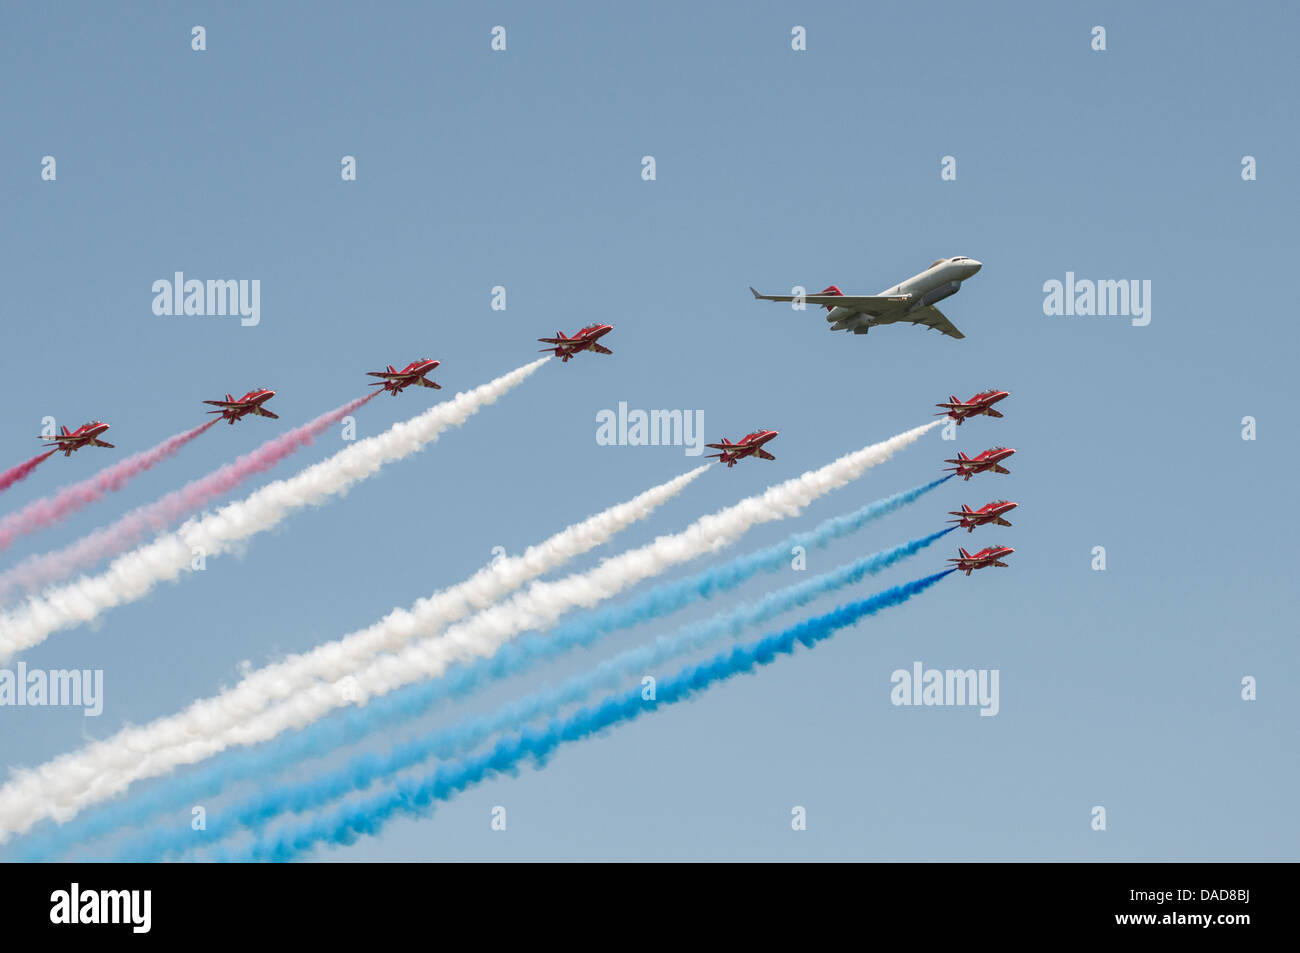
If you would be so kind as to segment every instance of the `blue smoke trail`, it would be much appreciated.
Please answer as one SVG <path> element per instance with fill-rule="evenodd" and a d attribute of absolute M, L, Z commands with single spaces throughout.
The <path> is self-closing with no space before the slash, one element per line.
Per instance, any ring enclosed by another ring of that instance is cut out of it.
<path fill-rule="evenodd" d="M 554 715 L 568 705 L 584 700 L 597 690 L 618 688 L 629 674 L 644 673 L 663 662 L 702 647 L 719 638 L 736 635 L 749 626 L 758 625 L 896 564 L 957 529 L 950 527 L 863 558 L 806 581 L 768 594 L 754 603 L 744 604 L 625 652 L 565 681 L 559 688 L 546 687 L 489 715 L 474 717 L 395 747 L 385 754 L 364 754 L 316 779 L 262 792 L 213 818 L 204 834 L 173 826 L 136 838 L 118 860 L 132 862 L 151 861 L 196 847 L 210 845 L 245 828 L 262 826 L 285 812 L 299 813 L 323 805 L 434 757 L 443 760 L 468 752 L 499 732 L 519 729 L 537 718 Z"/>
<path fill-rule="evenodd" d="M 929 588 L 955 570 L 950 569 L 892 588 L 867 599 L 844 606 L 748 644 L 736 646 L 658 683 L 656 700 L 646 701 L 639 687 L 578 710 L 572 714 L 500 739 L 487 751 L 460 761 L 445 763 L 429 774 L 401 780 L 391 789 L 308 820 L 288 826 L 237 851 L 224 851 L 214 855 L 216 860 L 293 860 L 318 843 L 351 844 L 361 835 L 375 835 L 389 819 L 402 814 L 419 816 L 429 813 L 435 801 L 446 800 L 463 789 L 501 773 L 517 769 L 522 761 L 543 761 L 564 743 L 578 741 L 665 705 L 681 702 L 717 683 L 774 662 L 779 656 L 793 653 L 796 642 L 810 647 L 868 616 L 905 601 Z"/>
<path fill-rule="evenodd" d="M 139 825 L 158 815 L 183 810 L 187 821 L 190 806 L 223 790 L 228 784 L 251 778 L 263 778 L 305 758 L 358 740 L 378 725 L 395 724 L 421 715 L 442 699 L 465 697 L 484 683 L 525 671 L 535 662 L 561 654 L 572 647 L 588 645 L 606 633 L 644 622 L 737 587 L 760 572 L 772 572 L 786 567 L 793 547 L 822 548 L 905 506 L 953 477 L 951 473 L 920 486 L 874 501 L 853 512 L 826 520 L 809 531 L 792 535 L 784 541 L 678 581 L 661 584 L 620 605 L 589 612 L 551 629 L 547 634 L 526 635 L 498 649 L 494 656 L 454 666 L 442 678 L 412 685 L 370 700 L 364 712 L 352 708 L 251 750 L 227 752 L 202 769 L 181 778 L 167 779 L 129 800 L 92 810 L 38 839 L 19 856 L 23 860 L 42 860 L 124 827 Z"/>

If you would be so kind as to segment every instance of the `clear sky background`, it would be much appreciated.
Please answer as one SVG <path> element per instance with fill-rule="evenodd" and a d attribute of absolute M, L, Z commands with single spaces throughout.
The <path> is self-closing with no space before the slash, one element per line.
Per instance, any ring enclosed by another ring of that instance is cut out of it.
<path fill-rule="evenodd" d="M 498 780 L 321 860 L 493 859 L 1296 860 L 1297 849 L 1295 498 L 1296 210 L 1296 7 L 1279 4 L 929 4 L 136 4 L 6 4 L 0 24 L 0 179 L 5 466 L 34 454 L 42 418 L 110 421 L 115 449 L 52 459 L 0 501 L 5 513 L 203 419 L 201 400 L 268 385 L 281 418 L 219 427 L 112 498 L 4 553 L 5 563 L 61 545 L 366 389 L 363 372 L 432 355 L 445 389 L 377 399 L 356 414 L 361 437 L 530 360 L 537 337 L 605 320 L 614 354 L 554 363 L 436 445 L 185 579 L 23 655 L 30 667 L 104 669 L 104 716 L 54 709 L 0 709 L 0 764 L 30 766 L 234 684 L 244 659 L 258 666 L 347 633 L 477 570 L 499 545 L 512 552 L 699 463 L 675 447 L 600 447 L 594 415 L 613 407 L 703 409 L 709 440 L 774 427 L 776 460 L 714 469 L 653 517 L 570 567 L 577 570 L 831 459 L 929 420 L 934 402 L 992 385 L 1011 390 L 1003 419 L 968 422 L 953 443 L 935 433 L 792 520 L 751 532 L 732 556 L 933 477 L 953 451 L 1012 446 L 1011 474 L 956 482 L 808 560 L 812 573 L 936 529 L 959 504 L 1015 498 L 1014 528 L 955 535 L 852 592 L 853 598 L 938 569 L 959 545 L 1011 544 L 1011 567 L 958 577 L 823 644 Z M 746 286 L 875 293 L 952 254 L 980 258 L 985 268 L 942 306 L 964 341 L 901 324 L 858 336 L 828 332 L 821 312 L 752 301 Z M 790 571 L 758 580 L 730 599 L 615 637 L 369 745 L 374 747 L 502 702 L 716 609 L 807 577 Z M 928 667 L 1000 669 L 1001 712 L 891 706 L 889 673 L 919 660 Z M 153 315 L 151 283 L 180 270 L 193 278 L 260 278 L 262 321 Z M 1066 275 L 1152 281 L 1152 319 L 1044 316 L 1042 284 Z M 282 478 L 344 446 L 336 429 L 262 479 Z M 490 28 L 506 26 L 508 50 L 490 51 Z M 940 181 L 942 156 L 957 157 L 957 181 Z M 342 156 L 356 156 L 358 181 L 340 180 Z M 507 287 L 507 311 L 489 309 L 492 286 Z M 488 827 L 494 805 L 507 807 L 508 831 Z M 43 155 L 57 158 L 57 182 L 40 180 Z M 194 24 L 207 28 L 207 51 L 189 49 Z M 792 806 L 807 808 L 808 830 L 791 831 Z M 807 52 L 790 50 L 793 26 L 807 28 Z M 1242 677 L 1258 679 L 1258 701 L 1241 700 Z M 1107 831 L 1090 829 L 1092 806 L 1107 808 Z M 1258 181 L 1241 180 L 1244 155 L 1257 157 Z M 1094 25 L 1107 28 L 1107 51 L 1089 48 Z M 656 157 L 657 181 L 641 180 L 643 155 Z M 1257 419 L 1258 440 L 1241 439 L 1244 416 Z M 1106 571 L 1091 569 L 1093 546 L 1106 547 Z"/>

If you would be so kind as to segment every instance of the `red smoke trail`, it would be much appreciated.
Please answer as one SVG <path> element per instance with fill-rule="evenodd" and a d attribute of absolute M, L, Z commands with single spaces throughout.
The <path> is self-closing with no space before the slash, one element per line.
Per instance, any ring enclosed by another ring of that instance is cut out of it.
<path fill-rule="evenodd" d="M 153 448 L 133 455 L 100 471 L 89 478 L 63 488 L 51 496 L 38 500 L 0 520 L 0 550 L 7 548 L 18 537 L 53 524 L 110 492 L 119 490 L 134 477 L 174 454 L 213 425 L 214 420 L 169 438 Z"/>
<path fill-rule="evenodd" d="M 4 490 L 28 476 L 40 463 L 57 451 L 51 450 L 29 460 L 24 463 L 11 468 L 0 475 L 0 491 Z"/>
<path fill-rule="evenodd" d="M 110 525 L 95 531 L 62 550 L 29 558 L 0 575 L 0 599 L 7 598 L 14 588 L 20 586 L 30 591 L 55 580 L 64 578 L 81 568 L 125 551 L 135 545 L 148 533 L 162 531 L 179 519 L 199 509 L 211 500 L 235 488 L 249 477 L 269 469 L 301 447 L 311 444 L 320 433 L 384 391 L 373 391 L 278 437 L 269 440 L 255 450 L 155 501 L 137 508 Z"/>

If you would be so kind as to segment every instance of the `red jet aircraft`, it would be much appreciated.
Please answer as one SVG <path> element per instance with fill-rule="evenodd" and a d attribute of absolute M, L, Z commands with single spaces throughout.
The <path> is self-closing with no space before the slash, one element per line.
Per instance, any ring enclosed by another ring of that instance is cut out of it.
<path fill-rule="evenodd" d="M 947 521 L 951 523 L 958 523 L 961 528 L 965 528 L 970 532 L 979 525 L 993 524 L 1010 527 L 1012 524 L 1004 518 L 1004 514 L 1017 507 L 1017 503 L 1005 500 L 1000 500 L 985 504 L 977 510 L 972 510 L 968 505 L 963 505 L 960 512 L 950 512 L 949 515 L 959 517 L 959 519 Z"/>
<path fill-rule="evenodd" d="M 1009 396 L 1009 392 L 990 389 L 978 393 L 968 401 L 960 402 L 955 395 L 950 396 L 950 403 L 935 404 L 944 411 L 934 416 L 946 416 L 955 420 L 959 426 L 966 418 L 983 415 L 999 418 L 1004 414 L 992 409 L 994 404 Z"/>
<path fill-rule="evenodd" d="M 717 457 L 730 468 L 738 461 L 752 455 L 768 460 L 774 460 L 775 456 L 763 449 L 763 445 L 778 436 L 778 430 L 755 430 L 734 444 L 724 438 L 721 444 L 706 444 L 708 448 L 720 450 L 722 453 L 707 455 L 711 458 Z"/>
<path fill-rule="evenodd" d="M 440 365 L 440 361 L 424 358 L 412 362 L 399 371 L 389 364 L 386 372 L 367 372 L 368 376 L 381 377 L 382 381 L 372 382 L 370 386 L 381 386 L 395 396 L 408 386 L 415 385 L 435 389 L 441 389 L 440 385 L 426 379 L 424 375 L 431 372 Z"/>
<path fill-rule="evenodd" d="M 253 414 L 278 420 L 278 415 L 265 409 L 262 405 L 276 394 L 273 390 L 259 388 L 250 391 L 236 401 L 229 392 L 224 401 L 203 401 L 204 403 L 221 408 L 218 410 L 206 412 L 210 414 L 220 414 L 231 425 L 246 415 Z"/>
<path fill-rule="evenodd" d="M 578 353 L 587 350 L 602 354 L 612 354 L 611 350 L 598 343 L 599 339 L 612 330 L 612 325 L 604 324 L 594 324 L 582 328 L 571 337 L 567 337 L 560 331 L 555 338 L 541 338 L 537 341 L 554 346 L 538 350 L 542 352 L 551 352 L 565 362 Z"/>
<path fill-rule="evenodd" d="M 44 446 L 53 446 L 63 451 L 66 457 L 82 447 L 90 445 L 111 449 L 115 445 L 96 439 L 99 435 L 111 428 L 109 424 L 99 421 L 91 421 L 71 433 L 66 426 L 62 426 L 62 433 L 53 436 L 53 442 L 44 444 Z"/>
<path fill-rule="evenodd" d="M 943 461 L 957 465 L 945 469 L 955 471 L 956 475 L 961 476 L 968 481 L 973 475 L 987 471 L 1005 474 L 1010 472 L 999 463 L 1014 454 L 1016 450 L 1003 447 L 998 447 L 986 450 L 972 459 L 960 451 L 958 459 L 950 459 Z"/>
<path fill-rule="evenodd" d="M 975 570 L 994 566 L 1007 568 L 1007 564 L 1000 560 L 1013 553 L 1014 549 L 1001 546 L 989 546 L 974 554 L 970 554 L 963 548 L 959 548 L 960 558 L 947 560 L 958 565 L 954 567 L 957 571 L 963 571 L 969 576 Z"/>

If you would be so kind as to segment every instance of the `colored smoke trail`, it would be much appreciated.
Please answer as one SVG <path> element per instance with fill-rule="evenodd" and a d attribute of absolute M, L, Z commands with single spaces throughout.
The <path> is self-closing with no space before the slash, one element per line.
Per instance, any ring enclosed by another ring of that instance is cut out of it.
<path fill-rule="evenodd" d="M 781 656 L 792 654 L 797 643 L 809 648 L 861 620 L 905 601 L 933 586 L 954 570 L 944 570 L 804 621 L 748 644 L 735 646 L 702 663 L 686 667 L 673 676 L 656 683 L 656 700 L 644 700 L 640 686 L 513 736 L 503 737 L 485 752 L 441 765 L 432 772 L 398 781 L 391 789 L 261 836 L 250 845 L 214 855 L 217 860 L 292 860 L 321 843 L 346 846 L 361 836 L 377 834 L 389 820 L 401 815 L 426 816 L 434 805 L 483 780 L 517 769 L 524 761 L 542 761 L 566 743 L 579 741 L 669 704 L 679 703 L 714 685 L 769 664 Z"/>
<path fill-rule="evenodd" d="M 186 523 L 178 530 L 115 560 L 101 577 L 85 578 L 30 601 L 18 612 L 0 616 L 0 659 L 42 640 L 51 631 L 93 618 L 107 609 L 142 596 L 157 583 L 186 573 L 195 548 L 213 557 L 255 534 L 270 528 L 301 507 L 322 503 L 379 471 L 386 463 L 407 457 L 437 440 L 444 430 L 458 425 L 520 384 L 550 358 L 545 356 L 391 427 L 387 432 L 358 442 L 289 478 L 266 485 L 243 500 Z M 67 819 L 83 806 L 124 789 L 133 771 L 167 771 L 130 748 L 113 748 L 113 740 L 149 729 L 126 729 L 106 742 L 92 743 L 87 750 L 105 757 L 85 773 L 86 762 L 79 753 L 63 756 L 37 770 L 16 769 L 0 793 L 0 843 L 44 817 Z M 200 739 L 170 736 L 174 744 L 185 749 Z"/>
<path fill-rule="evenodd" d="M 245 676 L 239 683 L 214 698 L 195 703 L 181 716 L 191 725 L 213 730 L 224 717 L 232 726 L 273 702 L 314 684 L 318 678 L 335 679 L 378 654 L 395 650 L 422 631 L 438 631 L 441 627 L 486 606 L 529 581 L 608 541 L 618 532 L 649 515 L 677 495 L 711 467 L 698 467 L 563 529 L 520 555 L 497 560 L 463 581 L 416 602 L 411 609 L 396 609 L 376 624 L 300 655 L 294 655 Z M 109 806 L 88 818 L 82 818 L 60 828 L 38 846 L 36 857 L 79 844 L 120 826 L 145 821 L 158 810 L 158 792 L 149 792 L 126 803 Z M 138 758 L 147 758 L 149 754 L 139 742 L 131 744 Z M 187 788 L 194 778 L 176 782 Z M 198 788 L 208 797 L 210 784 Z M 155 734 L 149 737 L 170 739 L 172 735 Z M 181 731 L 199 731 L 198 727 L 185 727 Z M 182 793 L 182 804 L 189 803 L 188 796 Z M 263 775 L 266 769 L 260 766 L 255 773 Z"/>
<path fill-rule="evenodd" d="M 5 490 L 27 477 L 38 465 L 58 450 L 51 450 L 32 458 L 3 472 L 0 476 L 0 491 Z"/>
<path fill-rule="evenodd" d="M 136 837 L 119 861 L 149 861 L 211 844 L 248 827 L 258 828 L 288 812 L 300 813 L 371 786 L 432 757 L 445 759 L 468 752 L 500 731 L 518 730 L 536 718 L 550 716 L 602 689 L 616 689 L 631 675 L 651 674 L 654 666 L 770 620 L 899 563 L 956 529 L 950 527 L 866 557 L 688 626 L 621 654 L 567 680 L 558 688 L 546 687 L 487 716 L 478 716 L 398 746 L 386 754 L 364 754 L 320 777 L 260 792 L 240 804 L 215 812 L 205 833 L 197 835 L 187 827 L 178 831 L 171 827 Z M 370 718 L 370 708 L 360 709 L 351 723 L 365 735 L 391 724 L 387 717 Z M 310 756 L 321 756 L 329 752 L 318 746 Z"/>
<path fill-rule="evenodd" d="M 311 444 L 321 433 L 375 397 L 376 393 L 368 393 L 266 442 L 254 450 L 160 498 L 131 511 L 110 525 L 94 531 L 62 549 L 50 553 L 29 557 L 0 574 L 0 601 L 6 600 L 18 588 L 31 592 L 52 582 L 69 577 L 80 569 L 125 552 L 148 535 L 164 531 L 177 521 L 194 513 L 216 498 L 236 488 L 252 476 L 270 469 L 296 451 Z M 219 418 L 203 426 L 219 422 Z"/>
<path fill-rule="evenodd" d="M 935 420 L 849 454 L 695 521 L 685 530 L 603 561 L 594 569 L 553 582 L 534 582 L 528 589 L 449 628 L 439 636 L 411 644 L 398 653 L 381 656 L 360 672 L 331 684 L 321 682 L 246 720 L 230 712 L 213 727 L 191 721 L 185 713 L 119 732 L 111 738 L 57 758 L 36 769 L 18 772 L 0 791 L 0 843 L 46 816 L 63 822 L 88 805 L 115 795 L 137 779 L 160 775 L 180 765 L 197 762 L 234 746 L 248 746 L 269 740 L 286 731 L 307 726 L 337 708 L 356 705 L 405 685 L 442 674 L 452 662 L 489 654 L 524 629 L 547 626 L 568 609 L 595 604 L 674 565 L 721 548 L 757 525 L 798 515 L 808 503 L 852 481 L 941 424 Z M 513 373 L 531 373 L 546 357 Z M 0 641 L 5 637 L 7 620 L 0 616 Z M 107 596 L 118 599 L 118 589 L 107 588 Z"/>
<path fill-rule="evenodd" d="M 60 489 L 51 496 L 34 501 L 22 509 L 0 520 L 0 551 L 8 548 L 17 538 L 58 522 L 77 510 L 94 502 L 107 493 L 119 490 L 134 477 L 150 469 L 163 460 L 175 454 L 184 446 L 212 427 L 216 421 L 209 421 L 169 438 L 151 449 L 140 452 L 109 466 L 88 478 Z"/>
<path fill-rule="evenodd" d="M 178 530 L 117 558 L 100 576 L 83 578 L 28 600 L 20 609 L 0 615 L 0 662 L 43 641 L 52 632 L 87 622 L 109 609 L 141 598 L 160 582 L 175 579 L 190 569 L 194 552 L 203 552 L 209 559 L 229 551 L 238 543 L 278 524 L 289 515 L 306 506 L 319 505 L 378 472 L 387 463 L 405 458 L 436 440 L 445 429 L 463 424 L 468 417 L 490 404 L 527 378 L 549 358 L 542 358 L 468 392 L 461 393 L 409 420 L 396 423 L 385 433 L 359 441 L 294 476 L 270 483 L 243 499 L 181 526 Z"/>
<path fill-rule="evenodd" d="M 735 588 L 758 573 L 785 569 L 795 546 L 811 549 L 823 547 L 910 503 L 952 478 L 946 475 L 924 485 L 871 502 L 850 513 L 826 519 L 811 530 L 792 534 L 783 541 L 680 580 L 662 584 L 620 606 L 590 612 L 539 635 L 529 635 L 501 647 L 493 656 L 453 667 L 444 678 L 422 682 L 371 700 L 364 710 L 336 719 L 319 722 L 256 749 L 227 754 L 212 765 L 71 822 L 46 836 L 23 859 L 42 859 L 122 827 L 139 824 L 156 815 L 215 795 L 229 784 L 252 777 L 263 778 L 316 752 L 356 741 L 379 724 L 395 724 L 418 716 L 446 697 L 462 697 L 489 681 L 522 672 L 538 660 L 563 654 L 576 645 L 589 645 L 600 635 L 656 617 Z M 140 758 L 153 758 L 154 751 L 146 747 L 152 740 L 191 736 L 205 726 L 210 731 L 223 719 L 264 707 L 268 699 L 249 693 L 265 693 L 268 678 L 273 685 L 296 681 L 305 661 L 332 654 L 360 637 L 383 632 L 384 622 L 281 664 L 269 666 L 217 697 L 195 704 L 183 715 L 184 725 L 156 723 L 147 737 L 119 738 L 119 744 Z M 409 614 L 427 622 L 426 599 Z M 537 548 L 546 550 L 556 537 Z"/>

